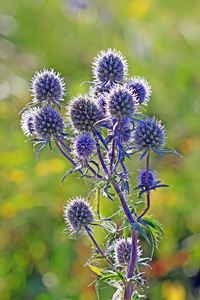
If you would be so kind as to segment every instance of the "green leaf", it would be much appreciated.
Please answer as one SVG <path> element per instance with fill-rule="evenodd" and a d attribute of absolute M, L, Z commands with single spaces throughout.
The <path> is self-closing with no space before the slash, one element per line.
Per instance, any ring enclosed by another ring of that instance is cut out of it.
<path fill-rule="evenodd" d="M 150 226 L 158 229 L 158 231 L 160 231 L 164 236 L 164 233 L 162 229 L 161 224 L 157 221 L 151 218 L 146 216 L 147 217 L 143 217 L 142 219 L 146 224 Z"/>
<path fill-rule="evenodd" d="M 139 298 L 139 296 L 137 292 L 135 292 L 132 298 L 132 300 L 138 300 Z"/>
<path fill-rule="evenodd" d="M 146 239 L 148 243 L 150 243 L 147 235 L 144 230 L 140 225 L 138 222 L 134 222 L 132 225 L 133 230 L 134 229 Z"/>
<path fill-rule="evenodd" d="M 104 270 L 94 266 L 90 265 L 89 264 L 90 269 L 98 275 L 103 276 L 101 275 L 105 273 L 105 271 Z"/>

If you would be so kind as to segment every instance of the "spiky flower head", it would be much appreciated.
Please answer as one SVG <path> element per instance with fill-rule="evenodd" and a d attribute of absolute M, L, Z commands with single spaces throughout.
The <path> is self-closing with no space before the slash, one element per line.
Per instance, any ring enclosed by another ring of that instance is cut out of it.
<path fill-rule="evenodd" d="M 139 180 L 139 184 L 144 187 L 148 186 L 147 185 L 147 179 L 146 170 L 141 170 L 140 176 L 138 182 Z M 148 179 L 148 185 L 149 187 L 153 186 L 154 182 L 155 182 L 156 174 L 155 170 L 151 170 L 150 172 L 149 170 Z"/>
<path fill-rule="evenodd" d="M 65 94 L 65 89 L 66 91 L 64 80 L 60 75 L 60 74 L 55 72 L 54 69 L 49 70 L 45 69 L 41 71 L 36 73 L 32 79 L 31 82 L 31 90 L 33 98 L 33 102 L 39 103 L 45 101 L 45 100 L 49 100 L 55 103 L 62 101 Z"/>
<path fill-rule="evenodd" d="M 138 103 L 139 104 L 141 105 L 142 104 L 146 105 L 149 100 L 152 93 L 151 88 L 151 87 L 144 77 L 135 76 L 135 77 L 129 79 L 127 86 L 128 86 L 135 96 Z"/>
<path fill-rule="evenodd" d="M 120 239 L 116 244 L 114 249 L 115 261 L 117 265 L 125 265 L 129 264 L 131 251 L 131 244 L 130 240 L 125 241 L 125 239 Z"/>
<path fill-rule="evenodd" d="M 113 82 L 117 82 L 124 81 L 125 77 L 127 74 L 128 67 L 126 59 L 122 56 L 121 52 L 115 50 L 109 49 L 106 51 L 102 50 L 98 56 L 94 59 L 93 66 L 93 73 L 94 79 L 98 82 L 102 83 L 107 83 L 108 81 Z"/>
<path fill-rule="evenodd" d="M 114 256 L 116 265 L 127 266 L 129 263 L 130 259 L 132 242 L 131 238 L 129 238 L 126 240 L 123 238 L 121 238 L 114 243 Z M 140 262 L 141 258 L 142 252 L 139 245 L 137 245 L 136 262 L 136 263 Z"/>
<path fill-rule="evenodd" d="M 82 227 L 87 227 L 93 222 L 94 218 L 94 214 L 88 203 L 86 202 L 84 198 L 78 197 L 75 198 L 77 199 L 73 199 L 64 206 L 63 213 L 63 218 L 65 222 L 66 225 L 70 227 L 70 230 L 77 233 Z"/>
<path fill-rule="evenodd" d="M 162 152 L 162 147 L 164 144 L 164 136 L 165 132 L 164 128 L 161 124 L 161 121 L 158 121 L 154 118 L 146 118 L 143 122 L 139 123 L 139 124 L 136 128 L 134 137 L 136 146 L 138 150 L 142 150 L 146 151 L 150 149 L 151 149 L 156 152 Z"/>
<path fill-rule="evenodd" d="M 135 110 L 135 98 L 134 96 L 126 86 L 122 86 L 118 85 L 118 86 L 112 88 L 112 90 L 110 92 L 108 99 L 108 112 L 111 116 L 116 118 L 127 117 L 131 117 L 133 114 Z"/>
<path fill-rule="evenodd" d="M 72 98 L 69 108 L 69 113 L 70 121 L 73 125 L 74 129 L 79 132 L 90 132 L 94 130 L 94 124 L 104 118 L 104 117 L 101 111 L 95 102 L 90 99 L 90 98 L 86 96 L 79 95 L 76 97 Z"/>
<path fill-rule="evenodd" d="M 84 133 L 75 138 L 75 139 L 73 143 L 73 153 L 74 155 L 79 161 L 84 162 L 88 160 L 92 154 L 95 148 L 95 143 L 93 139 L 89 134 L 85 133 Z"/>
<path fill-rule="evenodd" d="M 44 140 L 48 140 L 53 136 L 57 137 L 58 136 L 63 136 L 65 127 L 64 122 L 62 117 L 56 110 L 51 108 L 52 107 L 42 107 L 37 110 L 37 112 L 34 116 L 34 129 L 39 139 Z"/>
<path fill-rule="evenodd" d="M 24 134 L 24 135 L 29 136 L 33 136 L 35 135 L 34 122 L 34 115 L 37 114 L 37 108 L 30 108 L 27 110 L 22 114 L 20 124 L 21 122 L 21 128 Z"/>

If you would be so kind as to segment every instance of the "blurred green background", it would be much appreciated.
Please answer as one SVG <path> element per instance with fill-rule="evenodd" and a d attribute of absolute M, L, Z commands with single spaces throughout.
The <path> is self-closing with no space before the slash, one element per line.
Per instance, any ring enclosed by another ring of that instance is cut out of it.
<path fill-rule="evenodd" d="M 88 85 L 80 86 L 83 81 L 92 81 L 91 65 L 94 58 L 101 49 L 114 48 L 121 51 L 129 62 L 129 74 L 143 76 L 150 82 L 153 92 L 147 111 L 150 116 L 155 115 L 166 127 L 168 135 L 168 144 L 181 153 L 182 159 L 175 155 L 167 154 L 165 158 L 152 155 L 151 166 L 157 169 L 163 182 L 172 186 L 152 193 L 152 205 L 149 213 L 162 223 L 166 237 L 161 240 L 159 250 L 155 254 L 152 267 L 148 272 L 149 287 L 146 292 L 151 300 L 185 300 L 200 299 L 200 174 L 200 129 L 200 0 L 187 1 L 173 0 L 125 0 L 121 1 L 89 0 L 14 0 L 6 1 L 0 0 L 0 140 L 1 144 L 0 167 L 0 300 L 92 300 L 97 299 L 93 286 L 87 287 L 94 278 L 92 272 L 85 264 L 90 255 L 91 244 L 87 237 L 81 237 L 78 241 L 70 240 L 63 232 L 62 208 L 68 198 L 78 195 L 86 196 L 89 190 L 84 181 L 77 179 L 78 175 L 74 174 L 67 178 L 62 186 L 60 184 L 62 177 L 70 166 L 55 149 L 53 154 L 46 148 L 41 152 L 37 163 L 30 143 L 24 143 L 25 138 L 20 130 L 20 118 L 18 114 L 25 104 L 30 101 L 29 82 L 35 71 L 45 67 L 52 67 L 64 76 L 67 87 L 67 101 L 78 93 L 86 93 Z M 117 205 L 106 199 L 102 199 L 101 206 L 105 216 L 117 209 Z M 103 300 L 111 299 L 113 289 L 102 286 L 100 293 Z M 129 168 L 135 177 L 139 166 L 139 156 L 135 157 Z M 144 243 L 144 252 L 148 252 L 148 245 Z M 103 243 L 103 233 L 97 239 Z"/>

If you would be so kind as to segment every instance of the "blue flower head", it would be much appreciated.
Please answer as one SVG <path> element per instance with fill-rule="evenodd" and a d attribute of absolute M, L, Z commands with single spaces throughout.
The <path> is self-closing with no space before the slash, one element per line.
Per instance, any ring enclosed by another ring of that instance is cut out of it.
<path fill-rule="evenodd" d="M 49 70 L 43 69 L 42 71 L 38 72 L 36 72 L 35 76 L 32 78 L 31 83 L 31 90 L 33 98 L 33 103 L 34 101 L 36 105 L 37 104 L 47 100 L 57 104 L 57 102 L 62 102 L 63 98 L 65 95 L 65 90 L 66 90 L 63 78 L 61 78 L 59 73 L 56 73 L 53 69 Z"/>
<path fill-rule="evenodd" d="M 121 239 L 117 241 L 114 248 L 114 253 L 115 261 L 117 265 L 128 265 L 130 260 L 131 248 L 131 240 L 128 239 L 127 242 L 125 239 Z"/>
<path fill-rule="evenodd" d="M 21 117 L 21 128 L 23 132 L 26 136 L 31 136 L 32 138 L 35 134 L 34 121 L 34 115 L 37 114 L 37 108 L 30 108 L 23 113 Z"/>
<path fill-rule="evenodd" d="M 108 99 L 108 114 L 113 117 L 116 118 L 128 117 L 132 117 L 135 110 L 135 98 L 134 96 L 126 86 L 122 86 L 118 85 L 118 86 L 113 87 L 109 94 Z"/>
<path fill-rule="evenodd" d="M 149 84 L 144 77 L 135 76 L 135 77 L 129 79 L 127 86 L 128 86 L 135 96 L 138 103 L 138 104 L 142 105 L 141 104 L 147 105 L 148 100 L 149 101 L 152 91 L 151 93 L 151 88 Z"/>
<path fill-rule="evenodd" d="M 73 126 L 76 132 L 90 132 L 94 130 L 94 124 L 104 118 L 102 111 L 99 108 L 96 103 L 86 96 L 79 95 L 76 97 L 72 98 L 69 108 L 69 112 L 70 124 L 71 122 Z"/>
<path fill-rule="evenodd" d="M 50 107 L 42 107 L 37 110 L 37 112 L 34 116 L 34 129 L 40 141 L 49 141 L 51 137 L 59 137 L 64 135 L 65 124 L 64 123 L 62 116 L 55 110 Z"/>
<path fill-rule="evenodd" d="M 156 171 L 157 170 L 150 170 L 148 176 L 148 184 L 147 181 L 146 170 L 140 170 L 140 175 L 138 178 L 138 185 L 132 190 L 139 190 L 139 197 L 141 198 L 143 197 L 141 197 L 143 193 L 148 193 L 152 190 L 156 190 L 157 188 L 164 187 L 169 187 L 168 185 L 164 184 L 159 180 L 158 179 L 158 175 Z"/>
<path fill-rule="evenodd" d="M 64 206 L 63 213 L 63 218 L 66 224 L 72 232 L 78 233 L 81 229 L 82 227 L 86 227 L 86 228 L 93 222 L 94 218 L 94 214 L 91 208 L 87 202 L 82 198 L 80 197 L 75 197 L 77 198 L 72 200 Z"/>
<path fill-rule="evenodd" d="M 110 81 L 111 82 L 119 82 L 124 81 L 125 77 L 127 74 L 128 67 L 126 59 L 122 56 L 121 52 L 115 50 L 109 49 L 106 52 L 102 50 L 98 56 L 95 59 L 93 63 L 93 75 L 95 80 L 99 83 L 105 84 Z"/>
<path fill-rule="evenodd" d="M 146 170 L 141 170 L 141 172 L 139 180 L 139 184 L 142 186 L 146 187 L 147 185 L 147 181 Z M 155 172 L 149 171 L 148 181 L 148 185 L 149 187 L 153 186 L 155 179 Z"/>
<path fill-rule="evenodd" d="M 75 139 L 73 143 L 73 153 L 76 158 L 81 162 L 84 162 L 88 160 L 92 154 L 95 148 L 95 143 L 93 139 L 89 134 L 85 133 L 84 133 L 75 138 Z"/>
<path fill-rule="evenodd" d="M 158 121 L 154 118 L 148 118 L 148 117 L 142 122 L 140 122 L 136 128 L 134 136 L 135 144 L 138 150 L 138 151 L 142 151 L 146 152 L 146 151 L 151 149 L 155 152 L 160 154 L 162 152 L 162 148 L 164 144 L 165 132 L 164 128 L 161 124 L 161 121 Z"/>

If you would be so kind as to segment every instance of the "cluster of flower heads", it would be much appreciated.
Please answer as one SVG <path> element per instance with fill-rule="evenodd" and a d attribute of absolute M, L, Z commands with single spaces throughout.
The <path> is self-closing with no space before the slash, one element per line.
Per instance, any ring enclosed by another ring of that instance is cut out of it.
<path fill-rule="evenodd" d="M 23 109 L 21 119 L 21 129 L 35 144 L 41 143 L 37 150 L 36 155 L 48 143 L 54 142 L 60 151 L 73 165 L 73 169 L 68 174 L 78 170 L 82 175 L 94 178 L 103 183 L 101 187 L 108 198 L 112 198 L 108 191 L 111 178 L 118 178 L 125 196 L 129 195 L 129 177 L 124 162 L 125 158 L 137 152 L 141 152 L 141 159 L 152 151 L 162 155 L 166 152 L 176 152 L 172 149 L 168 149 L 164 146 L 165 138 L 165 130 L 160 121 L 140 114 L 140 109 L 144 110 L 144 105 L 148 105 L 151 95 L 151 87 L 145 78 L 137 76 L 128 78 L 128 65 L 126 60 L 119 51 L 110 49 L 103 51 L 93 60 L 93 79 L 89 91 L 86 95 L 79 94 L 71 99 L 68 104 L 63 101 L 66 93 L 66 88 L 62 77 L 52 69 L 45 69 L 35 74 L 31 81 L 32 102 Z M 93 242 L 97 245 L 92 235 L 91 225 L 96 225 L 95 215 L 88 201 L 80 197 L 68 201 L 64 208 L 63 217 L 66 225 L 71 232 L 77 234 L 84 229 L 88 232 Z M 131 239 L 122 237 L 112 244 L 114 254 L 112 258 L 111 266 L 123 268 L 129 265 L 132 248 Z M 139 190 L 140 198 L 145 193 L 149 195 L 151 190 L 161 187 L 167 187 L 158 180 L 156 171 L 147 169 L 141 170 L 137 185 L 133 190 Z M 136 255 L 139 263 L 141 252 L 138 247 Z M 91 164 L 96 166 L 97 172 L 92 168 Z M 117 168 L 121 164 L 123 172 Z M 105 175 L 101 170 L 100 165 L 104 168 Z M 61 113 L 66 108 L 66 114 Z M 92 157 L 98 155 L 98 160 Z M 103 253 L 98 248 L 99 253 Z"/>

